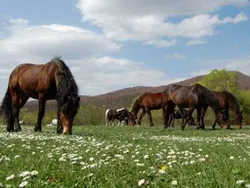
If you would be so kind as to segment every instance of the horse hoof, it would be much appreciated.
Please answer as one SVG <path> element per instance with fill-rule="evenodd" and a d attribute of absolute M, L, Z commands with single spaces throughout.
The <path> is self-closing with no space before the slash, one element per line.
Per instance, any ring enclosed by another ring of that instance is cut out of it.
<path fill-rule="evenodd" d="M 34 131 L 37 132 L 42 132 L 41 128 L 35 127 Z"/>
<path fill-rule="evenodd" d="M 16 131 L 12 128 L 7 128 L 7 132 L 14 132 Z"/>
<path fill-rule="evenodd" d="M 17 128 L 16 130 L 15 128 L 15 132 L 19 132 L 23 130 L 21 128 Z"/>

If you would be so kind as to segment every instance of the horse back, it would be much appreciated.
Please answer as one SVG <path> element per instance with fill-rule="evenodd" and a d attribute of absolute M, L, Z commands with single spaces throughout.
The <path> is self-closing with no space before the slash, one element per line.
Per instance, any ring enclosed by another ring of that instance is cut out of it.
<path fill-rule="evenodd" d="M 147 93 L 149 92 L 145 93 L 145 94 L 141 96 L 141 105 L 147 108 L 154 109 L 158 109 L 162 108 L 163 98 L 164 95 L 163 92 L 157 93 Z"/>
<path fill-rule="evenodd" d="M 41 93 L 48 93 L 51 97 L 52 95 L 54 96 L 50 98 L 54 98 L 56 93 L 56 81 L 55 76 L 59 71 L 59 67 L 54 63 L 49 63 L 41 65 L 31 64 L 22 64 L 18 66 L 14 69 L 10 75 L 9 82 L 9 88 L 14 91 L 20 90 L 25 94 L 30 97 L 34 98 L 38 98 L 38 94 Z"/>
<path fill-rule="evenodd" d="M 177 105 L 181 107 L 185 108 L 189 107 L 189 105 L 191 102 L 194 103 L 197 101 L 198 96 L 194 93 L 192 89 L 193 89 L 192 86 L 186 86 L 174 84 L 172 85 L 170 85 L 165 91 L 165 95 L 167 100 L 170 101 L 170 100 L 174 102 Z"/>

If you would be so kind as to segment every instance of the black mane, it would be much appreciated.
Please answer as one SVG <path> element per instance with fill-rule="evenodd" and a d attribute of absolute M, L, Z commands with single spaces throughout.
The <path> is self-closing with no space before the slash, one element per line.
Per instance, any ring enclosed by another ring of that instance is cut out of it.
<path fill-rule="evenodd" d="M 60 68 L 60 72 L 57 77 L 58 82 L 57 91 L 57 98 L 59 110 L 61 108 L 69 96 L 70 97 L 78 97 L 78 87 L 74 78 L 69 68 L 68 67 L 60 57 L 55 57 L 55 58 L 51 60 L 51 62 L 55 62 Z M 74 108 L 73 106 L 72 108 Z"/>

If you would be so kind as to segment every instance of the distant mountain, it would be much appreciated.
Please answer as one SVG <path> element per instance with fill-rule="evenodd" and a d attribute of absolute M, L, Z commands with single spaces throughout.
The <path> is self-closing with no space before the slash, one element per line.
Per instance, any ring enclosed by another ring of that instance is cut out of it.
<path fill-rule="evenodd" d="M 99 95 L 93 96 L 81 96 L 81 104 L 85 106 L 92 105 L 94 105 L 105 108 L 117 108 L 126 107 L 128 108 L 131 104 L 133 98 L 141 95 L 146 92 L 159 92 L 163 91 L 166 87 L 168 85 L 163 85 L 154 87 L 144 86 L 140 86 L 128 88 L 126 88 L 119 90 Z M 245 90 L 250 90 L 250 76 L 248 76 L 240 72 L 236 71 L 233 71 L 237 73 L 238 77 L 238 82 L 240 89 Z M 202 79 L 205 75 L 201 75 L 199 76 L 194 77 L 178 82 L 176 82 L 177 84 L 188 85 L 192 84 Z M 37 101 L 29 101 L 25 106 L 27 109 L 33 111 L 33 110 L 37 110 Z M 56 101 L 54 100 L 52 101 L 47 101 L 47 110 L 50 109 L 56 109 Z"/>

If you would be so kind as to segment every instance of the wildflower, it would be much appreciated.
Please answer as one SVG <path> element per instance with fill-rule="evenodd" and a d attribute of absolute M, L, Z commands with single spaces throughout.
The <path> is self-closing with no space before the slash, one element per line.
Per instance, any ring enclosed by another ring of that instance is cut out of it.
<path fill-rule="evenodd" d="M 3 184 L 1 182 L 0 184 L 0 188 L 3 188 Z"/>
<path fill-rule="evenodd" d="M 15 159 L 20 157 L 20 155 L 17 155 L 14 157 Z"/>
<path fill-rule="evenodd" d="M 32 176 L 37 176 L 38 175 L 38 171 L 31 171 L 30 174 Z"/>
<path fill-rule="evenodd" d="M 234 156 L 230 156 L 230 160 L 233 160 L 234 158 Z"/>
<path fill-rule="evenodd" d="M 236 184 L 240 185 L 246 182 L 243 180 L 238 180 L 237 179 Z"/>
<path fill-rule="evenodd" d="M 144 159 L 148 159 L 150 157 L 148 155 L 144 155 Z"/>
<path fill-rule="evenodd" d="M 94 161 L 94 159 L 95 158 L 91 157 L 90 156 L 89 161 Z"/>
<path fill-rule="evenodd" d="M 165 174 L 166 172 L 164 170 L 160 169 L 158 172 L 161 174 Z"/>
<path fill-rule="evenodd" d="M 177 180 L 174 180 L 170 183 L 173 185 L 177 185 L 178 181 L 177 183 Z"/>
<path fill-rule="evenodd" d="M 167 165 L 164 165 L 160 168 L 165 171 L 166 171 L 168 167 Z"/>
<path fill-rule="evenodd" d="M 142 163 L 136 163 L 136 166 L 140 167 L 145 165 Z"/>
<path fill-rule="evenodd" d="M 201 162 L 205 161 L 205 158 L 200 158 L 199 161 L 203 161 Z"/>
<path fill-rule="evenodd" d="M 250 184 L 246 184 L 245 186 L 246 188 L 250 188 Z M 1 187 L 1 186 L 0 185 L 0 187 Z"/>
<path fill-rule="evenodd" d="M 20 188 L 25 187 L 28 185 L 28 181 L 23 181 L 19 186 Z"/>
<path fill-rule="evenodd" d="M 24 171 L 20 173 L 22 174 L 18 175 L 21 177 L 25 177 L 30 175 L 30 172 L 28 171 Z"/>
<path fill-rule="evenodd" d="M 138 186 L 142 186 L 145 182 L 145 179 L 142 179 L 138 181 Z"/>
<path fill-rule="evenodd" d="M 13 174 L 7 177 L 6 178 L 7 181 L 11 180 L 16 176 Z"/>

